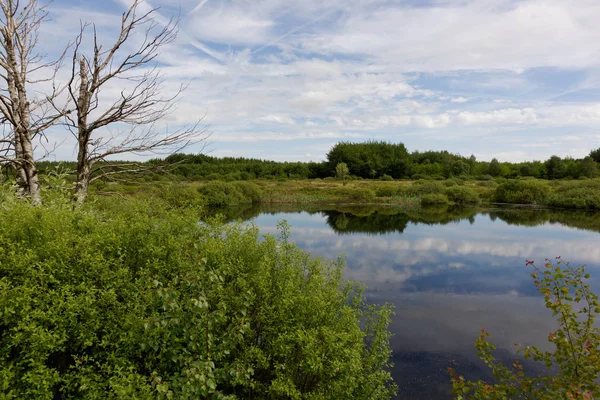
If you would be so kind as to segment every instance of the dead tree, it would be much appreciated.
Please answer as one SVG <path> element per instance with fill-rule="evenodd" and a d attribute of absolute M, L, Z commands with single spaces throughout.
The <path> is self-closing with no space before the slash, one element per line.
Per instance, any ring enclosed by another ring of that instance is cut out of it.
<path fill-rule="evenodd" d="M 40 5 L 37 0 L 29 0 L 22 3 L 17 0 L 0 0 L 0 79 L 0 111 L 1 123 L 10 128 L 4 130 L 5 134 L 0 140 L 0 162 L 10 165 L 16 173 L 16 182 L 19 187 L 20 195 L 30 197 L 34 203 L 39 204 L 41 200 L 39 179 L 34 156 L 34 140 L 45 133 L 43 132 L 57 122 L 66 112 L 65 107 L 57 107 L 55 101 L 62 91 L 54 85 L 54 79 L 60 60 L 48 63 L 44 62 L 44 57 L 36 52 L 36 46 L 38 42 L 38 28 L 47 15 L 44 5 Z M 27 89 L 29 84 L 44 83 L 52 83 L 52 92 L 40 98 L 29 99 Z M 54 71 L 48 75 L 37 79 L 33 75 L 41 75 L 46 68 Z"/>
<path fill-rule="evenodd" d="M 156 9 L 144 10 L 142 0 L 134 0 L 133 4 L 122 16 L 119 36 L 110 47 L 103 49 L 93 24 L 93 49 L 89 56 L 81 51 L 88 24 L 82 24 L 80 33 L 75 41 L 72 63 L 72 77 L 69 84 L 69 93 L 75 105 L 75 116 L 67 115 L 68 125 L 78 142 L 77 170 L 75 197 L 78 203 L 85 202 L 90 182 L 101 178 L 138 170 L 140 166 L 134 163 L 111 163 L 110 159 L 125 154 L 170 153 L 181 149 L 193 141 L 205 141 L 207 132 L 199 126 L 201 118 L 194 124 L 172 131 L 159 129 L 160 121 L 172 112 L 184 88 L 180 86 L 170 95 L 163 95 L 161 91 L 165 88 L 165 82 L 155 63 L 160 49 L 174 40 L 177 33 L 177 21 L 171 20 L 165 25 L 158 24 L 154 19 Z M 103 89 L 114 89 L 116 85 L 121 85 L 119 93 L 107 102 L 98 96 Z M 133 50 L 125 50 L 134 45 Z"/>

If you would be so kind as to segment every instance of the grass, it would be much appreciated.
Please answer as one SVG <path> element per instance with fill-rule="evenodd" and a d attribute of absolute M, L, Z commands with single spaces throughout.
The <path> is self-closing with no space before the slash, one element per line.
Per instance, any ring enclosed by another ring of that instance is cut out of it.
<path fill-rule="evenodd" d="M 166 200 L 175 207 L 188 204 L 211 205 L 238 204 L 248 202 L 266 204 L 322 205 L 335 204 L 371 204 L 410 208 L 431 204 L 443 204 L 446 197 L 449 204 L 503 203 L 527 204 L 561 208 L 590 209 L 600 209 L 600 179 L 592 179 L 576 181 L 549 181 L 534 179 L 508 180 L 503 178 L 492 181 L 453 179 L 440 182 L 423 180 L 411 181 L 348 180 L 345 185 L 336 179 L 292 180 L 262 180 L 226 182 L 221 181 L 159 182 L 140 182 L 127 184 L 102 183 L 95 187 L 96 195 L 107 194 L 140 197 L 159 197 Z"/>

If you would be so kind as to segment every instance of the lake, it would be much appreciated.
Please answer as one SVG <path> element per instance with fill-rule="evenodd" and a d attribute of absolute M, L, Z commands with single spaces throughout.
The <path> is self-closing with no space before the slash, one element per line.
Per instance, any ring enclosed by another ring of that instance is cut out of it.
<path fill-rule="evenodd" d="M 314 255 L 332 259 L 343 253 L 347 261 L 346 278 L 366 284 L 369 301 L 377 303 L 388 302 L 394 304 L 396 313 L 390 328 L 394 335 L 391 341 L 394 363 L 393 375 L 399 387 L 399 398 L 422 399 L 449 399 L 451 387 L 446 369 L 454 359 L 457 364 L 456 370 L 469 379 L 489 379 L 489 372 L 477 358 L 474 343 L 482 327 L 492 333 L 492 341 L 498 346 L 500 358 L 510 362 L 514 359 L 515 343 L 534 344 L 546 349 L 548 333 L 556 328 L 550 313 L 544 308 L 542 297 L 537 293 L 530 276 L 531 267 L 525 266 L 525 260 L 533 260 L 542 267 L 545 259 L 560 256 L 574 265 L 587 264 L 593 291 L 600 294 L 600 213 L 523 208 L 500 208 L 478 209 L 450 208 L 401 211 L 396 209 L 363 207 L 305 208 L 284 206 L 280 207 L 240 207 L 223 211 L 231 218 L 251 221 L 264 233 L 276 233 L 277 221 L 286 220 L 291 227 L 291 240 Z M 536 372 L 537 366 L 526 365 Z"/>

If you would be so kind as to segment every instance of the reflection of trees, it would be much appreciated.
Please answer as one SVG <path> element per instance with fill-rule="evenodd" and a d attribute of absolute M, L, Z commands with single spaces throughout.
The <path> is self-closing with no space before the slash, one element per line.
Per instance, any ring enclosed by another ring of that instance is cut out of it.
<path fill-rule="evenodd" d="M 441 224 L 444 225 L 453 222 L 457 222 L 466 219 L 472 220 L 479 212 L 477 208 L 471 207 L 452 207 L 445 206 L 441 207 L 430 207 L 422 208 L 407 212 L 410 218 L 410 222 L 431 225 L 437 225 Z"/>
<path fill-rule="evenodd" d="M 311 214 L 320 213 L 324 215 L 329 226 L 337 233 L 350 233 L 361 232 L 375 234 L 398 232 L 402 233 L 409 222 L 417 224 L 437 225 L 460 221 L 465 219 L 472 223 L 477 214 L 488 215 L 491 221 L 499 219 L 510 225 L 529 226 L 536 226 L 547 223 L 557 223 L 570 227 L 593 231 L 600 232 L 600 212 L 587 211 L 520 208 L 513 207 L 504 209 L 483 210 L 475 208 L 455 207 L 430 207 L 411 210 L 405 210 L 392 207 L 362 206 L 339 206 L 307 205 L 303 206 L 293 205 L 264 205 L 249 204 L 231 207 L 208 210 L 207 215 L 221 214 L 225 216 L 225 221 L 248 220 L 256 217 L 261 214 L 270 214 L 304 212 Z"/>
<path fill-rule="evenodd" d="M 402 233 L 408 224 L 409 218 L 405 213 L 401 212 L 394 214 L 384 213 L 386 212 L 375 211 L 368 215 L 355 215 L 349 212 L 343 212 L 334 210 L 322 211 L 326 218 L 327 223 L 336 233 L 358 233 L 356 232 L 376 234 L 396 232 Z"/>
<path fill-rule="evenodd" d="M 464 219 L 472 219 L 477 213 L 477 209 L 473 208 L 454 207 L 428 208 L 413 210 L 401 210 L 392 208 L 374 209 L 366 210 L 365 208 L 356 210 L 351 209 L 343 210 L 326 210 L 322 211 L 326 218 L 328 224 L 336 233 L 354 233 L 359 232 L 364 233 L 379 234 L 395 232 L 402 233 L 405 229 L 409 222 L 419 224 L 435 225 L 438 224 L 446 224 Z"/>
<path fill-rule="evenodd" d="M 512 208 L 492 211 L 487 212 L 491 219 L 499 219 L 511 225 L 528 226 L 536 226 L 548 223 L 556 223 L 570 227 L 591 231 L 600 232 L 600 212 L 571 210 L 529 209 Z"/>
<path fill-rule="evenodd" d="M 263 212 L 259 206 L 255 204 L 242 204 L 242 205 L 226 207 L 212 207 L 205 210 L 205 216 L 211 216 L 219 214 L 224 217 L 224 222 L 230 222 L 239 220 L 244 221 L 254 218 L 258 216 Z"/>

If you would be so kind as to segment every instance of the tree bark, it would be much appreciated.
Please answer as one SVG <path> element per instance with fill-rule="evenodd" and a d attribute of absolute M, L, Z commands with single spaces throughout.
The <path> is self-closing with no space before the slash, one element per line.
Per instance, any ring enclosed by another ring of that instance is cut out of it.
<path fill-rule="evenodd" d="M 7 84 L 8 97 L 10 104 L 3 110 L 4 116 L 12 125 L 14 137 L 15 155 L 13 164 L 16 170 L 16 179 L 21 195 L 30 197 L 34 204 L 41 204 L 41 189 L 33 151 L 31 123 L 31 104 L 27 96 L 26 87 L 29 59 L 29 52 L 34 44 L 29 40 L 34 28 L 27 27 L 27 15 L 24 9 L 21 15 L 17 13 L 19 5 L 10 0 L 6 3 L 0 3 L 7 23 L 1 28 L 4 57 L 1 61 L 6 73 L 5 79 Z M 15 16 L 23 19 L 15 21 Z M 35 6 L 33 1 L 28 6 Z"/>
<path fill-rule="evenodd" d="M 90 132 L 88 128 L 88 118 L 91 96 L 88 90 L 89 81 L 88 80 L 88 74 L 86 62 L 84 58 L 80 58 L 79 65 L 80 84 L 78 97 L 76 102 L 77 110 L 78 151 L 77 166 L 77 175 L 75 191 L 75 199 L 78 205 L 83 204 L 86 198 L 91 177 L 91 161 L 89 155 L 89 146 Z"/>

